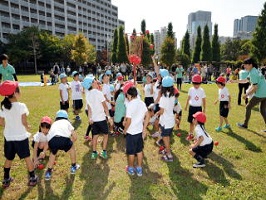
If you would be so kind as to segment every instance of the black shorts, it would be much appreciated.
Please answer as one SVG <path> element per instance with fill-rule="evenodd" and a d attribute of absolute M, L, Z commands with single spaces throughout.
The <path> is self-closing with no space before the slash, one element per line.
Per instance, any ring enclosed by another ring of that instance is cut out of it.
<path fill-rule="evenodd" d="M 69 109 L 69 102 L 67 101 L 66 100 L 64 105 L 60 100 L 60 108 L 61 110 L 65 110 Z"/>
<path fill-rule="evenodd" d="M 55 155 L 57 154 L 58 150 L 65 150 L 63 151 L 67 152 L 72 148 L 73 144 L 73 142 L 69 139 L 71 138 L 68 138 L 60 136 L 56 136 L 52 138 L 48 143 L 49 148 L 52 154 Z"/>
<path fill-rule="evenodd" d="M 154 103 L 154 101 L 153 97 L 146 97 L 145 96 L 144 101 L 146 105 L 147 108 L 150 104 Z"/>
<path fill-rule="evenodd" d="M 126 154 L 130 155 L 134 155 L 143 151 L 144 144 L 143 140 L 142 133 L 141 133 L 134 135 L 126 134 Z"/>
<path fill-rule="evenodd" d="M 182 84 L 182 78 L 177 78 L 176 81 L 177 84 Z"/>
<path fill-rule="evenodd" d="M 4 154 L 6 159 L 9 160 L 14 160 L 16 154 L 18 155 L 20 159 L 22 159 L 26 158 L 30 156 L 29 142 L 28 137 L 27 139 L 20 141 L 6 141 L 6 138 L 4 141 Z"/>
<path fill-rule="evenodd" d="M 202 112 L 202 107 L 201 106 L 199 107 L 189 106 L 189 112 L 187 121 L 190 123 L 192 123 L 193 119 L 193 115 L 197 112 Z"/>
<path fill-rule="evenodd" d="M 114 110 L 113 109 L 109 109 L 109 111 L 110 117 L 114 117 Z"/>
<path fill-rule="evenodd" d="M 160 109 L 159 104 L 155 104 L 154 111 L 154 113 L 157 113 Z"/>
<path fill-rule="evenodd" d="M 161 136 L 164 137 L 170 137 L 172 135 L 173 129 L 174 128 L 170 128 L 166 129 L 162 126 L 160 124 L 161 132 Z"/>
<path fill-rule="evenodd" d="M 43 153 L 43 149 L 40 149 L 38 146 L 37 151 L 37 156 L 39 156 L 42 151 Z M 34 149 L 35 141 L 33 139 L 32 144 L 33 149 Z"/>
<path fill-rule="evenodd" d="M 229 109 L 229 102 L 227 101 L 220 101 L 219 112 L 220 110 L 220 116 L 223 116 L 221 117 L 227 118 L 228 117 Z"/>
<path fill-rule="evenodd" d="M 82 109 L 83 105 L 83 103 L 82 99 L 77 99 L 79 100 L 73 100 L 73 109 L 78 110 Z"/>
<path fill-rule="evenodd" d="M 106 120 L 98 122 L 94 122 L 92 125 L 92 135 L 104 134 L 108 134 L 109 132 L 109 128 Z"/>
<path fill-rule="evenodd" d="M 124 129 L 123 123 L 124 119 L 124 118 L 123 116 L 120 122 L 114 122 L 115 125 L 117 129 L 120 128 Z"/>
<path fill-rule="evenodd" d="M 208 157 L 206 156 L 208 155 L 212 152 L 213 148 L 213 142 L 207 145 L 202 146 L 198 146 L 194 148 L 192 148 L 192 151 L 197 154 L 203 157 L 204 158 Z"/>

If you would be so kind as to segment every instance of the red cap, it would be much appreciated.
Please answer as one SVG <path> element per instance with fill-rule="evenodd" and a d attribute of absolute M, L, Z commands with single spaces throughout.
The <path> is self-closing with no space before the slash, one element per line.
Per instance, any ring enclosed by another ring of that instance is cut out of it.
<path fill-rule="evenodd" d="M 220 76 L 216 79 L 216 83 L 217 82 L 225 84 L 226 83 L 226 79 L 222 76 Z"/>
<path fill-rule="evenodd" d="M 123 89 L 123 93 L 126 94 L 129 88 L 135 85 L 134 84 L 132 81 L 128 81 L 124 84 Z"/>
<path fill-rule="evenodd" d="M 42 116 L 41 123 L 44 123 L 51 124 L 52 122 L 51 118 L 47 116 L 44 116 L 43 118 Z"/>
<path fill-rule="evenodd" d="M 119 81 L 123 80 L 124 77 L 122 76 L 118 76 L 117 79 Z"/>
<path fill-rule="evenodd" d="M 201 83 L 202 81 L 202 77 L 198 74 L 194 75 L 192 78 L 192 82 L 195 83 Z"/>
<path fill-rule="evenodd" d="M 174 88 L 174 95 L 178 94 L 179 92 L 179 91 L 175 86 Z"/>
<path fill-rule="evenodd" d="M 193 114 L 193 118 L 195 118 L 198 122 L 203 123 L 207 122 L 206 121 L 206 117 L 205 113 L 201 112 L 195 112 L 197 113 Z"/>
<path fill-rule="evenodd" d="M 18 88 L 18 82 L 14 81 L 6 80 L 8 81 L 4 81 L 0 86 L 0 95 L 3 96 L 9 96 L 13 94 L 14 94 L 14 91 L 15 93 L 17 86 Z"/>

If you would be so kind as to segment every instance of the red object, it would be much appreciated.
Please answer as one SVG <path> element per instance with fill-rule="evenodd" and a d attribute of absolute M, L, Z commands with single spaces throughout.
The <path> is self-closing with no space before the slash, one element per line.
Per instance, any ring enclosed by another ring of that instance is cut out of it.
<path fill-rule="evenodd" d="M 198 74 L 194 75 L 192 78 L 192 82 L 195 83 L 201 83 L 202 81 L 202 77 Z"/>
<path fill-rule="evenodd" d="M 206 121 L 206 117 L 205 113 L 201 112 L 195 112 L 197 113 L 193 114 L 193 116 L 197 121 L 201 123 L 205 123 Z"/>
<path fill-rule="evenodd" d="M 181 137 L 181 133 L 177 133 L 177 136 L 180 137 Z"/>
<path fill-rule="evenodd" d="M 13 81 L 6 80 L 8 81 L 4 81 L 0 86 L 0 95 L 3 96 L 9 96 L 14 94 L 16 90 L 16 88 L 18 87 L 18 83 L 19 82 Z"/>
<path fill-rule="evenodd" d="M 43 170 L 45 168 L 44 164 L 39 164 L 38 167 L 39 170 Z"/>
<path fill-rule="evenodd" d="M 129 59 L 130 63 L 134 64 L 138 64 L 137 65 L 141 63 L 141 58 L 138 56 L 134 54 L 133 54 L 129 56 Z"/>
<path fill-rule="evenodd" d="M 149 30 L 146 30 L 145 33 L 148 34 L 150 33 Z"/>
<path fill-rule="evenodd" d="M 219 144 L 218 140 L 217 142 L 216 140 L 214 143 L 215 146 L 218 146 Z"/>
<path fill-rule="evenodd" d="M 54 161 L 54 165 L 56 165 L 56 163 L 58 162 Z"/>
<path fill-rule="evenodd" d="M 159 149 L 159 151 L 162 151 L 166 148 L 164 146 L 160 146 Z"/>
<path fill-rule="evenodd" d="M 153 49 L 154 47 L 154 45 L 152 44 L 150 44 L 150 49 Z"/>
<path fill-rule="evenodd" d="M 226 79 L 224 77 L 220 76 L 216 79 L 216 83 L 217 82 L 224 84 L 226 83 Z"/>
<path fill-rule="evenodd" d="M 52 122 L 51 118 L 47 116 L 45 116 L 41 119 L 41 123 L 44 123 L 51 124 Z"/>
<path fill-rule="evenodd" d="M 123 80 L 124 77 L 122 76 L 118 76 L 117 79 L 119 81 Z"/>
<path fill-rule="evenodd" d="M 132 81 L 128 81 L 124 84 L 123 89 L 123 93 L 126 94 L 129 88 L 135 85 L 134 84 Z"/>
<path fill-rule="evenodd" d="M 174 95 L 178 94 L 179 92 L 179 91 L 175 86 L 174 88 Z"/>

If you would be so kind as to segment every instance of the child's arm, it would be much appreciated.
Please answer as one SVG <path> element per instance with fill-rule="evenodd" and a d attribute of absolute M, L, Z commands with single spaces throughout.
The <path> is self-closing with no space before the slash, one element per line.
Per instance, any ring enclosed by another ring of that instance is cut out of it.
<path fill-rule="evenodd" d="M 155 70 L 157 77 L 159 74 L 159 68 L 157 64 L 155 58 L 155 54 L 154 56 L 153 54 L 152 59 L 154 66 L 154 72 Z"/>
<path fill-rule="evenodd" d="M 0 126 L 4 126 L 3 127 L 5 126 L 5 122 L 4 118 L 0 117 Z"/>
<path fill-rule="evenodd" d="M 91 119 L 92 114 L 91 107 L 90 108 L 89 104 L 87 104 L 88 110 L 88 112 L 89 124 L 93 124 L 92 117 Z"/>
<path fill-rule="evenodd" d="M 162 115 L 164 112 L 164 108 L 160 108 L 160 110 L 154 115 L 158 116 Z"/>
<path fill-rule="evenodd" d="M 73 130 L 71 133 L 71 141 L 74 142 L 77 140 L 77 135 L 75 131 Z"/>
<path fill-rule="evenodd" d="M 154 103 L 157 104 L 158 104 L 159 101 L 161 97 L 161 91 L 159 91 L 158 96 Z"/>
<path fill-rule="evenodd" d="M 127 130 L 131 123 L 131 118 L 125 118 L 124 129 L 124 134 L 126 135 L 127 134 Z"/>
<path fill-rule="evenodd" d="M 188 108 L 189 101 L 191 97 L 189 96 L 188 96 L 185 107 L 185 111 L 187 111 L 187 106 Z"/>
<path fill-rule="evenodd" d="M 63 105 L 66 103 L 63 101 L 63 92 L 64 91 L 60 90 L 60 98 Z"/>
<path fill-rule="evenodd" d="M 46 151 L 49 149 L 48 142 L 46 142 L 44 146 L 43 151 L 40 153 L 39 158 L 40 158 L 44 159 L 46 155 Z"/>
<path fill-rule="evenodd" d="M 204 114 L 206 110 L 206 98 L 202 98 L 202 102 L 203 112 Z"/>
<path fill-rule="evenodd" d="M 25 127 L 28 132 L 30 128 L 30 127 L 27 121 L 27 115 L 26 114 L 22 114 L 22 123 L 24 127 Z"/>
<path fill-rule="evenodd" d="M 37 154 L 39 143 L 40 142 L 35 142 L 34 145 L 33 155 L 34 163 L 35 166 L 39 164 L 39 163 L 38 159 Z"/>
<path fill-rule="evenodd" d="M 193 148 L 194 148 L 198 146 L 202 143 L 204 139 L 203 136 L 200 136 L 196 141 L 195 143 L 190 146 Z"/>
<path fill-rule="evenodd" d="M 105 101 L 103 102 L 102 103 L 102 104 L 104 108 L 105 113 L 111 126 L 113 125 L 113 122 L 111 117 L 110 116 L 108 108 L 106 104 L 106 101 Z"/>
<path fill-rule="evenodd" d="M 148 110 L 145 114 L 145 117 L 143 129 L 143 136 L 142 134 L 144 140 L 145 137 L 146 139 L 147 131 L 147 127 L 149 123 L 150 119 L 150 115 Z"/>

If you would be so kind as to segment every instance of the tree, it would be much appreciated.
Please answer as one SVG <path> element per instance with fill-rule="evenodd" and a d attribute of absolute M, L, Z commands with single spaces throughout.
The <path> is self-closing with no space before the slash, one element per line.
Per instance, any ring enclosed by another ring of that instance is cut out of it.
<path fill-rule="evenodd" d="M 112 48 L 112 54 L 111 59 L 112 63 L 117 63 L 117 54 L 118 40 L 118 32 L 116 28 L 114 31 L 113 41 Z"/>
<path fill-rule="evenodd" d="M 212 52 L 209 34 L 209 29 L 207 25 L 205 25 L 203 33 L 203 39 L 202 48 L 201 57 L 201 61 L 210 61 L 208 62 L 212 61 Z"/>
<path fill-rule="evenodd" d="M 75 42 L 75 35 L 73 34 L 68 34 L 70 35 L 66 35 L 62 40 L 61 38 L 62 51 L 62 55 L 61 55 L 63 60 L 65 61 L 63 62 L 70 63 L 71 61 L 71 51 L 74 47 L 73 46 Z"/>
<path fill-rule="evenodd" d="M 197 36 L 195 48 L 193 53 L 193 57 L 192 62 L 194 63 L 198 63 L 196 62 L 200 61 L 201 48 L 202 42 L 201 28 L 202 27 L 198 26 L 197 31 Z"/>
<path fill-rule="evenodd" d="M 146 23 L 144 19 L 141 21 L 141 30 L 142 34 L 144 34 L 145 36 L 146 32 Z"/>
<path fill-rule="evenodd" d="M 218 26 L 216 23 L 214 26 L 214 34 L 212 40 L 212 61 L 220 62 L 219 61 L 221 60 L 220 49 L 220 45 L 218 33 Z"/>
<path fill-rule="evenodd" d="M 151 59 L 151 54 L 152 56 L 151 52 L 150 45 L 149 41 L 147 37 L 146 36 L 143 40 L 143 44 L 142 59 L 142 63 L 145 67 L 146 66 L 150 64 L 152 60 Z"/>
<path fill-rule="evenodd" d="M 240 55 L 239 51 L 241 50 L 241 40 L 239 38 L 232 40 L 229 38 L 228 38 L 225 43 L 221 47 L 221 56 L 223 61 L 233 61 L 237 60 L 238 56 Z"/>
<path fill-rule="evenodd" d="M 169 37 L 173 39 L 175 39 L 175 35 L 173 31 L 173 26 L 171 22 L 168 24 L 167 35 L 167 37 Z"/>
<path fill-rule="evenodd" d="M 175 63 L 176 57 L 176 52 L 175 41 L 174 39 L 170 37 L 166 37 L 162 45 L 161 50 L 161 61 L 169 67 L 174 63 Z"/>
<path fill-rule="evenodd" d="M 259 62 L 262 62 L 265 58 L 266 60 L 266 1 L 264 4 L 264 7 L 258 19 L 256 28 L 254 33 L 253 36 L 252 44 L 254 45 L 253 54 L 254 57 L 258 59 Z"/>
<path fill-rule="evenodd" d="M 128 62 L 128 56 L 127 58 L 126 48 L 124 34 L 124 30 L 123 26 L 121 26 L 119 27 L 118 40 L 117 56 L 117 62 L 121 63 L 124 62 Z"/>
<path fill-rule="evenodd" d="M 177 54 L 176 58 L 178 63 L 186 68 L 187 68 L 190 63 L 191 60 L 190 59 L 188 55 L 187 54 L 183 54 L 180 50 L 177 50 Z"/>
<path fill-rule="evenodd" d="M 129 43 L 128 36 L 129 35 L 125 34 L 125 38 L 126 52 L 128 56 L 129 54 Z"/>
<path fill-rule="evenodd" d="M 191 55 L 190 50 L 190 41 L 189 43 L 190 39 L 190 36 L 188 30 L 187 30 L 184 37 L 182 41 L 182 54 L 186 54 L 189 58 L 189 60 Z"/>

